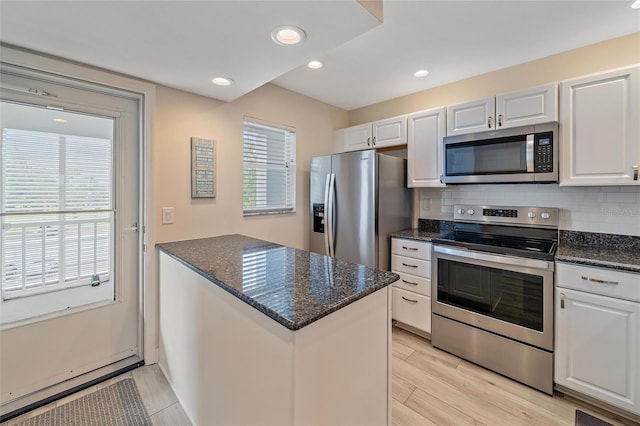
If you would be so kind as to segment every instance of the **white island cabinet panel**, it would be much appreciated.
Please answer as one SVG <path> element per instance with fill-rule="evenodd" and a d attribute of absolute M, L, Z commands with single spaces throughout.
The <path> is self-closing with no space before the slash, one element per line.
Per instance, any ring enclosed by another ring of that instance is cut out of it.
<path fill-rule="evenodd" d="M 390 287 L 385 287 L 298 330 L 290 330 L 265 315 L 167 254 L 160 251 L 160 365 L 191 421 L 196 425 L 312 425 L 389 425 L 391 401 L 390 376 Z"/>

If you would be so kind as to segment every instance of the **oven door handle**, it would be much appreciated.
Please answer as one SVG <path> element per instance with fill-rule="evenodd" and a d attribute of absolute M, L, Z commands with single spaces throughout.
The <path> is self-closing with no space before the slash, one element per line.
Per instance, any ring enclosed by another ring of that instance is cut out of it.
<path fill-rule="evenodd" d="M 453 248 L 442 246 L 434 245 L 432 250 L 436 253 L 439 253 L 466 258 L 502 264 L 507 264 L 517 266 L 527 267 L 545 270 L 553 270 L 553 262 L 526 258 L 495 255 L 469 250 L 465 248 Z"/>

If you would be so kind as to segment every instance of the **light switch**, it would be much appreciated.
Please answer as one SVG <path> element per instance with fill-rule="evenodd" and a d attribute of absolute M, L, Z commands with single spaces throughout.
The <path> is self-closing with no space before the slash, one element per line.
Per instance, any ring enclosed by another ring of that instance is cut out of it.
<path fill-rule="evenodd" d="M 172 207 L 165 207 L 163 208 L 162 209 L 162 224 L 173 224 L 174 222 L 174 208 Z"/>

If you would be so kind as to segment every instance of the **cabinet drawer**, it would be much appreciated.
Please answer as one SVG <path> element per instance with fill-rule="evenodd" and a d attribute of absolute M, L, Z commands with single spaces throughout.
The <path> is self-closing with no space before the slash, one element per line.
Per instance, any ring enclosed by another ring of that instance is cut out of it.
<path fill-rule="evenodd" d="M 430 260 L 431 256 L 431 243 L 405 239 L 392 238 L 392 254 L 416 258 L 424 260 Z"/>
<path fill-rule="evenodd" d="M 431 262 L 429 261 L 397 255 L 391 255 L 391 269 L 395 272 L 401 272 L 425 278 L 431 278 Z"/>
<path fill-rule="evenodd" d="M 640 274 L 625 272 L 603 268 L 584 266 L 560 262 L 557 263 L 557 278 L 556 283 L 557 287 L 574 289 L 590 293 L 613 297 L 621 299 L 636 301 L 640 301 Z"/>
<path fill-rule="evenodd" d="M 430 296 L 431 292 L 431 280 L 427 278 L 417 276 L 396 271 L 392 271 L 400 275 L 400 280 L 394 283 L 394 287 L 401 288 L 410 291 L 414 292 L 421 295 Z"/>
<path fill-rule="evenodd" d="M 431 301 L 430 297 L 424 296 L 397 288 L 392 288 L 392 315 L 395 320 L 411 326 L 428 333 L 431 333 Z"/>

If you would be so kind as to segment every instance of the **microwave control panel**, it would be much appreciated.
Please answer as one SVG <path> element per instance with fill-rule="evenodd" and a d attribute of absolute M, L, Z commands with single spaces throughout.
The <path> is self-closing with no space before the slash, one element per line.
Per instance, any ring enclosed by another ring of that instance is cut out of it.
<path fill-rule="evenodd" d="M 534 164 L 535 172 L 540 173 L 544 173 L 553 172 L 553 141 L 551 132 L 536 134 L 535 143 L 535 155 Z"/>

